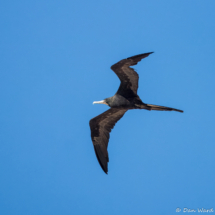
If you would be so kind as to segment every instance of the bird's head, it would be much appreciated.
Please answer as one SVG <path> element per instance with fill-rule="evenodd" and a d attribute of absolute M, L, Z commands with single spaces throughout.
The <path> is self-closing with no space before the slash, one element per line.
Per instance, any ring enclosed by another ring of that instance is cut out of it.
<path fill-rule="evenodd" d="M 107 99 L 106 99 L 99 101 L 94 101 L 93 104 L 105 104 L 109 106 L 110 106 L 110 102 L 108 97 Z"/>

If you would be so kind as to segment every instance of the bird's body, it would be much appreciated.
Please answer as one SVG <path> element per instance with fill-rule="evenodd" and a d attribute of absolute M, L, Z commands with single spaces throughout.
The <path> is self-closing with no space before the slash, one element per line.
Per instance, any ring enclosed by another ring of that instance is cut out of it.
<path fill-rule="evenodd" d="M 137 55 L 120 61 L 112 66 L 110 67 L 116 74 L 119 78 L 121 82 L 120 86 L 117 92 L 114 96 L 110 97 L 98 102 L 93 102 L 96 103 L 105 104 L 111 107 L 110 109 L 94 118 L 90 120 L 91 136 L 97 158 L 101 166 L 105 173 L 108 171 L 107 164 L 109 161 L 107 149 L 109 139 L 109 135 L 116 122 L 124 115 L 127 110 L 136 109 L 156 110 L 167 111 L 174 111 L 183 112 L 182 110 L 161 106 L 143 103 L 137 94 L 139 76 L 130 66 L 136 65 L 140 60 L 148 56 L 153 52 Z"/>

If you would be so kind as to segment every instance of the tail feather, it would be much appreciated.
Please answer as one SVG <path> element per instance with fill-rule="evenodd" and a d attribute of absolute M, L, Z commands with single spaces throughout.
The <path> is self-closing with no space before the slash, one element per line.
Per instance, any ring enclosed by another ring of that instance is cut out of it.
<path fill-rule="evenodd" d="M 149 110 L 153 110 L 166 111 L 175 111 L 183 113 L 183 111 L 178 109 L 167 107 L 155 105 L 149 104 L 147 104 L 147 108 L 148 106 Z"/>

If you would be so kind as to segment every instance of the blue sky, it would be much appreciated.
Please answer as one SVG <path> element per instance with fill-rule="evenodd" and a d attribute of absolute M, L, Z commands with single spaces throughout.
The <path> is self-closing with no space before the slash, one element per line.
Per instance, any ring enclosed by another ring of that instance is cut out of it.
<path fill-rule="evenodd" d="M 71 1 L 25 1 L 2 1 L 0 8 L 0 72 L 0 172 L 0 215 L 23 215 L 94 214 L 125 214 L 176 214 L 176 207 L 193 209 L 202 208 L 215 208 L 215 172 L 215 132 L 214 96 L 215 88 L 215 53 L 215 29 L 214 0 L 146 1 L 135 0 L 131 1 L 113 0 L 107 1 L 87 0 Z M 137 110 L 128 111 L 112 131 L 108 149 L 110 159 L 108 176 L 104 173 L 97 162 L 90 136 L 89 120 L 108 109 L 106 105 L 92 105 L 93 101 L 101 100 L 115 94 L 120 83 L 117 77 L 110 69 L 111 65 L 124 58 L 151 51 L 156 52 L 140 62 L 135 68 L 140 76 L 138 94 L 145 103 L 167 106 L 184 110 L 184 113 Z"/>

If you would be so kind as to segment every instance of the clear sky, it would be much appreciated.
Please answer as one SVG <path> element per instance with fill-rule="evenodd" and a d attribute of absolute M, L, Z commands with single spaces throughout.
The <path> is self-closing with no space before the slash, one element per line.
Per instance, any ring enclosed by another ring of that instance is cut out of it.
<path fill-rule="evenodd" d="M 215 208 L 215 101 L 215 0 L 153 0 L 149 1 L 137 0 L 111 0 L 107 1 L 89 0 L 6 1 L 2 0 L 0 7 L 0 171 L 0 215 L 98 215 L 182 214 L 176 212 L 176 207 L 193 209 L 202 208 Z M 115 94 L 120 82 L 116 75 L 110 70 L 110 66 L 124 58 L 151 51 L 155 53 L 144 59 L 135 67 L 140 76 L 138 94 L 145 103 L 167 106 L 184 110 L 184 113 L 137 110 L 128 111 L 116 125 L 111 134 L 109 145 L 109 171 L 107 176 L 102 170 L 96 158 L 90 136 L 89 120 L 108 109 L 106 105 L 92 105 L 93 101 L 101 100 Z"/>

